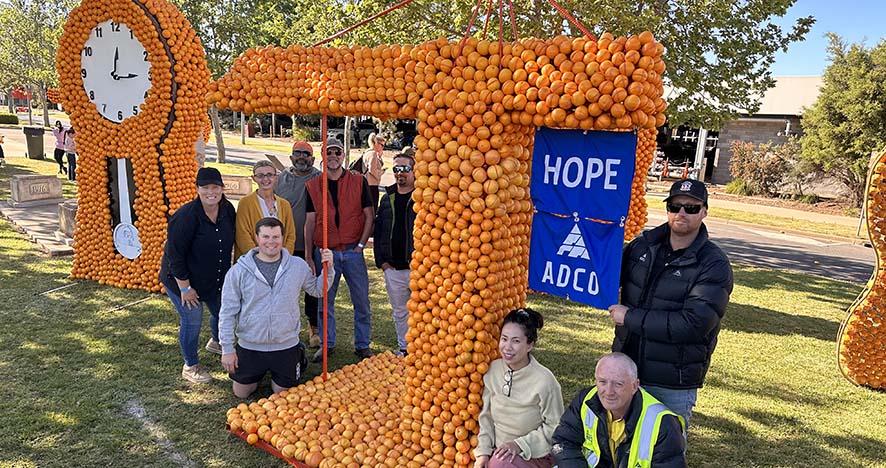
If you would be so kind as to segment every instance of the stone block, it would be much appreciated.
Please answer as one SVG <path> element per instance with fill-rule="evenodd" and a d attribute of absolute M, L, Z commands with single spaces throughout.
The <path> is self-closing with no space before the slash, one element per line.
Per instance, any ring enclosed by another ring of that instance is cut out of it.
<path fill-rule="evenodd" d="M 59 226 L 58 231 L 66 237 L 72 239 L 76 228 L 76 216 L 78 205 L 76 200 L 69 200 L 58 204 Z"/>
<path fill-rule="evenodd" d="M 252 184 L 252 178 L 247 176 L 229 175 L 224 175 L 223 173 L 222 177 L 225 187 L 224 191 L 226 196 L 233 199 L 239 199 L 249 194 L 253 191 Z"/>
<path fill-rule="evenodd" d="M 49 204 L 56 204 L 64 201 L 61 189 L 61 180 L 53 175 L 13 175 L 10 181 L 10 187 L 11 197 L 8 203 L 14 207 L 18 207 L 35 206 Z"/>

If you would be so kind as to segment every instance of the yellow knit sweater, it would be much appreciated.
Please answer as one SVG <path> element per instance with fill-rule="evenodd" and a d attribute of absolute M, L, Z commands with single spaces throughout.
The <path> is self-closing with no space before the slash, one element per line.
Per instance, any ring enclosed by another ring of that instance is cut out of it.
<path fill-rule="evenodd" d="M 255 224 L 264 217 L 257 192 L 253 192 L 240 200 L 237 207 L 235 238 L 235 261 L 242 255 L 257 246 L 255 238 Z M 291 255 L 294 250 L 297 233 L 295 231 L 294 220 L 290 204 L 284 199 L 275 195 L 277 207 L 277 218 L 284 224 L 284 233 L 283 246 Z"/>

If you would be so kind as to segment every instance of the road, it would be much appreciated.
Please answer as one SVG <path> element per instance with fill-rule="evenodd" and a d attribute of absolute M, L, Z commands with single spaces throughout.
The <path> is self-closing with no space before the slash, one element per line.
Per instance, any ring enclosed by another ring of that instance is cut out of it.
<path fill-rule="evenodd" d="M 875 262 L 875 255 L 872 248 L 860 245 L 854 245 L 849 242 L 774 231 L 763 227 L 732 223 L 722 220 L 708 217 L 705 221 L 711 239 L 725 251 L 733 263 L 763 268 L 788 270 L 859 283 L 865 282 L 870 278 Z M 649 213 L 648 225 L 653 227 L 666 221 L 664 212 L 654 211 Z"/>

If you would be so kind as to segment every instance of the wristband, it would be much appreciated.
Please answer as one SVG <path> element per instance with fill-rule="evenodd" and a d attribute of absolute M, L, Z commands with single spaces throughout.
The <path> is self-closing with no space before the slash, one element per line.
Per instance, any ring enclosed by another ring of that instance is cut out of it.
<path fill-rule="evenodd" d="M 362 243 L 358 243 L 357 246 L 358 247 L 362 249 L 366 248 L 365 247 L 365 245 L 361 242 Z"/>
<path fill-rule="evenodd" d="M 191 286 L 187 286 L 183 288 L 180 288 L 180 292 L 183 293 L 190 291 L 192 288 Z"/>

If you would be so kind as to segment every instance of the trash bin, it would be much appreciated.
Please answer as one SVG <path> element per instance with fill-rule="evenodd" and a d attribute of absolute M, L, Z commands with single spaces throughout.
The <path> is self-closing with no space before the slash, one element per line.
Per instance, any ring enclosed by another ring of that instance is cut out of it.
<path fill-rule="evenodd" d="M 44 144 L 43 139 L 44 131 L 44 127 L 30 127 L 26 126 L 22 128 L 26 138 L 28 159 L 38 159 L 40 160 L 45 159 L 44 150 Z"/>
<path fill-rule="evenodd" d="M 253 124 L 247 124 L 247 136 L 250 138 L 254 138 L 256 134 L 256 126 Z"/>

